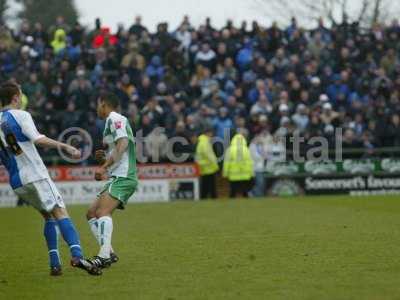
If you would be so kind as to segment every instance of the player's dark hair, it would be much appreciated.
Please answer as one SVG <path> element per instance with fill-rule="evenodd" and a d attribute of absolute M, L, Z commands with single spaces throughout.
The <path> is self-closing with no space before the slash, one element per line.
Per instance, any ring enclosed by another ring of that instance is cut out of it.
<path fill-rule="evenodd" d="M 10 104 L 11 103 L 14 96 L 19 94 L 20 92 L 20 87 L 18 84 L 9 81 L 2 84 L 1 83 L 0 90 L 0 101 L 2 106 L 6 106 Z"/>
<path fill-rule="evenodd" d="M 117 109 L 120 105 L 120 100 L 118 96 L 110 92 L 105 92 L 100 95 L 100 101 L 103 102 L 109 106 L 114 109 Z"/>

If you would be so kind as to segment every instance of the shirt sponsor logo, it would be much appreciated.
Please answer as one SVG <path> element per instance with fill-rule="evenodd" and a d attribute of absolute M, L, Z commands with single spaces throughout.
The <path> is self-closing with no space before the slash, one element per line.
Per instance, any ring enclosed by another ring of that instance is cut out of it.
<path fill-rule="evenodd" d="M 117 129 L 121 129 L 122 127 L 122 121 L 116 121 L 115 124 L 115 128 Z"/>

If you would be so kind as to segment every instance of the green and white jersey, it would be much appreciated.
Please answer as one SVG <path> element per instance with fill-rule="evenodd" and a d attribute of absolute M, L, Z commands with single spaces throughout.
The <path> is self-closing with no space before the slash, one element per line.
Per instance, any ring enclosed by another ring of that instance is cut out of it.
<path fill-rule="evenodd" d="M 123 138 L 128 138 L 129 143 L 127 148 L 125 152 L 123 153 L 122 158 L 119 162 L 114 164 L 108 168 L 109 174 L 112 177 L 120 177 L 131 178 L 137 180 L 136 153 L 135 142 L 133 133 L 127 118 L 116 112 L 111 112 L 106 120 L 105 127 L 103 135 L 103 143 L 108 145 L 107 155 L 109 156 L 114 149 L 116 145 L 117 140 Z"/>

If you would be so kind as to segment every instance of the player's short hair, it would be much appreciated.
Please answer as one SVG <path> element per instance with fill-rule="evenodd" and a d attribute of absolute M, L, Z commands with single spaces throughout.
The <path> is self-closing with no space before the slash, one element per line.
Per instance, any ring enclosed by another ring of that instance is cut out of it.
<path fill-rule="evenodd" d="M 10 104 L 11 103 L 14 96 L 19 94 L 20 92 L 20 86 L 13 82 L 9 81 L 2 84 L 1 83 L 0 90 L 0 102 L 2 106 L 5 106 Z"/>
<path fill-rule="evenodd" d="M 99 98 L 101 102 L 103 102 L 112 108 L 116 109 L 117 108 L 120 106 L 120 100 L 118 96 L 113 93 L 109 92 L 105 92 L 101 94 Z"/>

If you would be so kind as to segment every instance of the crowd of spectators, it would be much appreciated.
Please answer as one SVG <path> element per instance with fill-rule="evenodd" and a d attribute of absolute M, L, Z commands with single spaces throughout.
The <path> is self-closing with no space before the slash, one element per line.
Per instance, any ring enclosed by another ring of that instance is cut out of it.
<path fill-rule="evenodd" d="M 11 30 L 4 25 L 0 26 L 0 81 L 15 80 L 22 85 L 26 109 L 32 113 L 40 131 L 54 138 L 66 128 L 77 126 L 85 128 L 91 135 L 99 148 L 103 123 L 96 118 L 96 100 L 102 90 L 113 90 L 121 99 L 122 112 L 130 121 L 135 131 L 151 139 L 147 152 L 165 149 L 164 145 L 168 137 L 183 136 L 194 146 L 197 137 L 204 127 L 213 126 L 215 135 L 222 138 L 225 132 L 246 127 L 250 139 L 260 135 L 286 137 L 299 133 L 306 141 L 315 136 L 324 136 L 333 141 L 336 128 L 343 128 L 343 148 L 364 148 L 372 155 L 376 148 L 400 146 L 400 23 L 395 20 L 389 25 L 376 24 L 369 28 L 361 28 L 356 24 L 343 24 L 327 27 L 321 19 L 315 28 L 307 30 L 299 26 L 294 17 L 287 28 L 279 28 L 276 23 L 268 26 L 255 22 L 248 24 L 244 21 L 238 28 L 231 20 L 222 28 L 214 28 L 210 19 L 197 28 L 192 26 L 189 17 L 185 17 L 179 27 L 171 29 L 167 23 L 160 23 L 153 34 L 143 25 L 140 17 L 136 17 L 133 25 L 128 28 L 121 27 L 114 33 L 97 18 L 94 30 L 89 30 L 78 24 L 65 24 L 63 17 L 58 17 L 50 28 L 44 28 L 40 23 L 32 24 L 24 21 L 18 30 Z M 175 151 L 193 151 L 194 147 L 186 146 Z M 164 131 L 156 129 L 163 126 Z"/>

